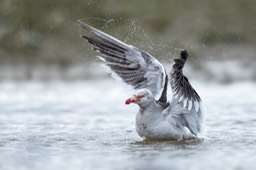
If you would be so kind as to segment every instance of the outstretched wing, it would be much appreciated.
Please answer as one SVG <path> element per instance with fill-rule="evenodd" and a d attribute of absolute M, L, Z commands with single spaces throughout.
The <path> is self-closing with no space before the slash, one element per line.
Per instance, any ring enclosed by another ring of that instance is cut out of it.
<path fill-rule="evenodd" d="M 204 120 L 204 112 L 202 107 L 201 100 L 199 96 L 195 90 L 191 85 L 188 80 L 183 74 L 182 70 L 188 56 L 186 50 L 183 50 L 180 55 L 180 58 L 176 59 L 174 59 L 174 63 L 173 68 L 171 72 L 171 84 L 173 95 L 173 100 L 171 105 L 177 107 L 175 108 L 180 107 L 181 112 L 179 113 L 176 112 L 176 117 L 178 113 L 178 116 L 179 120 L 182 124 L 184 126 L 188 128 L 193 134 L 197 135 L 204 132 L 205 125 Z"/>
<path fill-rule="evenodd" d="M 167 99 L 166 98 L 167 83 L 168 79 L 164 68 L 162 64 L 156 59 L 146 52 L 139 49 L 133 46 L 125 44 L 125 43 L 103 32 L 98 30 L 79 20 L 77 21 L 81 26 L 89 32 L 89 36 L 81 36 L 93 45 L 93 49 L 102 54 L 100 58 L 106 65 L 110 67 L 112 71 L 116 73 L 126 83 L 133 86 L 136 89 L 146 88 L 150 90 L 156 98 L 165 103 Z"/>

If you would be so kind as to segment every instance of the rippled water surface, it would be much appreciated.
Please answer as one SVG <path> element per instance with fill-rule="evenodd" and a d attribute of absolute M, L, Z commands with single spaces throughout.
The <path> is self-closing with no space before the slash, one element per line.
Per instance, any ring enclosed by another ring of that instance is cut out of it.
<path fill-rule="evenodd" d="M 203 140 L 198 140 L 182 142 L 168 141 L 157 142 L 153 141 L 144 141 L 136 134 L 134 126 L 134 119 L 137 112 L 137 105 L 125 106 L 124 102 L 133 92 L 127 88 L 112 80 L 101 80 L 103 81 L 73 82 L 52 82 L 48 83 L 34 82 L 0 83 L 0 170 L 16 169 L 50 170 L 69 169 L 75 170 L 84 169 L 93 169 L 116 170 L 125 169 L 129 170 L 136 169 L 184 169 L 188 170 L 193 169 L 249 169 L 256 170 L 256 102 L 255 83 L 239 83 L 227 85 L 209 84 L 197 82 L 193 84 L 203 99 L 207 114 L 207 124 L 208 136 Z"/>

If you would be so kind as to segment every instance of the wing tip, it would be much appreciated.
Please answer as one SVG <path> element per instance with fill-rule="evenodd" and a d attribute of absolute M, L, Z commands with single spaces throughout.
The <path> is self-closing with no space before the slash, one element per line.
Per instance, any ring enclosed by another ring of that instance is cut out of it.
<path fill-rule="evenodd" d="M 88 40 L 88 37 L 84 35 L 81 35 L 80 38 L 83 38 Z"/>
<path fill-rule="evenodd" d="M 187 50 L 183 49 L 180 54 L 180 59 L 181 59 L 185 62 L 187 60 L 188 56 Z"/>
<path fill-rule="evenodd" d="M 188 57 L 188 54 L 186 50 L 184 49 L 185 50 L 181 50 L 180 54 L 180 58 L 175 58 L 174 61 L 174 65 L 173 66 L 174 70 L 178 70 L 182 69 Z"/>
<path fill-rule="evenodd" d="M 89 25 L 80 19 L 78 19 L 77 22 L 83 29 L 85 29 L 90 32 L 90 31 L 94 29 Z"/>

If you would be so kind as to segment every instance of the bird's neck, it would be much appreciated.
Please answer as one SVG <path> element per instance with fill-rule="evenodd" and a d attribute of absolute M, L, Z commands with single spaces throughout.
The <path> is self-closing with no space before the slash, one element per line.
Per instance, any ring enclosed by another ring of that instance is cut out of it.
<path fill-rule="evenodd" d="M 161 113 L 161 109 L 158 103 L 154 100 L 153 102 L 149 104 L 144 106 L 140 106 L 140 113 L 143 115 L 148 114 L 152 114 L 158 112 L 156 113 Z"/>

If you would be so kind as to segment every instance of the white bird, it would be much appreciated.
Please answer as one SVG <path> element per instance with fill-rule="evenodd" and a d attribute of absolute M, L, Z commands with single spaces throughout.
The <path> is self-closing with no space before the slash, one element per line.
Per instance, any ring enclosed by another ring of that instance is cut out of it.
<path fill-rule="evenodd" d="M 89 32 L 89 36 L 81 36 L 84 38 L 93 46 L 93 49 L 100 53 L 100 59 L 115 73 L 126 83 L 133 86 L 137 90 L 134 95 L 134 96 L 126 100 L 125 104 L 136 103 L 140 107 L 136 117 L 136 130 L 139 136 L 146 139 L 168 139 L 181 140 L 195 138 L 204 133 L 205 131 L 205 121 L 202 103 L 200 97 L 183 74 L 182 70 L 188 56 L 186 50 L 182 50 L 180 54 L 180 58 L 174 59 L 174 63 L 170 75 L 167 75 L 165 68 L 158 60 L 148 53 L 136 47 L 127 44 L 107 34 L 92 27 L 78 19 L 78 23 Z M 170 102 L 167 99 L 167 94 L 168 82 L 169 78 L 173 96 Z"/>

